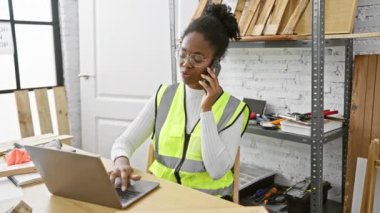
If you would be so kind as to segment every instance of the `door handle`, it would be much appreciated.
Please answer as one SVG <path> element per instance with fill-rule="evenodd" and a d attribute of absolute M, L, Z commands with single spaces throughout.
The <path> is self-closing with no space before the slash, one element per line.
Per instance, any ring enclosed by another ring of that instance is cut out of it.
<path fill-rule="evenodd" d="M 77 76 L 80 78 L 85 78 L 83 79 L 88 80 L 90 78 L 95 78 L 95 76 L 93 75 L 82 73 L 81 73 Z"/>

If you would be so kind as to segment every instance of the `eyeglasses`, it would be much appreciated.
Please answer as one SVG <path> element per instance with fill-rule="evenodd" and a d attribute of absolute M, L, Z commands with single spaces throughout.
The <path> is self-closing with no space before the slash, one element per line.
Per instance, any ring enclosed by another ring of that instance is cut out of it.
<path fill-rule="evenodd" d="M 203 55 L 199 54 L 193 54 L 187 55 L 184 51 L 180 50 L 178 50 L 176 54 L 177 60 L 178 60 L 180 64 L 184 64 L 186 60 L 187 62 L 190 66 L 198 68 L 204 66 L 206 59 Z"/>

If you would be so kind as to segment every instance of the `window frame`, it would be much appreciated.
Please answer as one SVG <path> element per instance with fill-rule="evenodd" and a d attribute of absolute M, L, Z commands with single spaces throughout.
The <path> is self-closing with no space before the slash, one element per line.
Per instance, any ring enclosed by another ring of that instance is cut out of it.
<path fill-rule="evenodd" d="M 53 30 L 53 34 L 55 59 L 56 81 L 58 83 L 54 86 L 64 86 L 63 71 L 62 54 L 61 39 L 60 34 L 59 11 L 59 5 L 58 0 L 51 0 L 52 22 L 40 21 L 25 21 L 15 20 L 14 17 L 13 4 L 12 0 L 8 0 L 9 20 L 5 19 L 0 19 L 0 22 L 10 23 L 11 29 L 13 44 L 14 53 L 13 54 L 15 70 L 16 89 L 0 90 L 0 94 L 11 93 L 18 90 L 22 90 L 21 86 L 19 69 L 18 56 L 17 43 L 16 39 L 15 26 L 16 24 L 35 25 L 45 25 L 52 26 Z M 53 88 L 51 87 L 35 87 L 31 88 L 25 88 L 25 90 L 31 91 L 35 89 L 44 88 Z"/>

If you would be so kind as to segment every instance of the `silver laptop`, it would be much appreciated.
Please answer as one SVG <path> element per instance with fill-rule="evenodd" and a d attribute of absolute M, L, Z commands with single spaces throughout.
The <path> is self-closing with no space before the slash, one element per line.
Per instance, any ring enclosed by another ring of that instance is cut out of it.
<path fill-rule="evenodd" d="M 127 207 L 153 190 L 158 187 L 159 183 L 155 182 L 141 180 L 133 182 L 131 186 L 128 187 L 126 191 L 122 192 L 120 187 L 115 187 L 111 181 L 101 160 L 100 157 L 53 149 L 31 146 L 25 146 L 33 161 L 38 171 L 44 180 L 48 189 L 52 194 L 64 197 L 88 202 L 120 209 Z"/>

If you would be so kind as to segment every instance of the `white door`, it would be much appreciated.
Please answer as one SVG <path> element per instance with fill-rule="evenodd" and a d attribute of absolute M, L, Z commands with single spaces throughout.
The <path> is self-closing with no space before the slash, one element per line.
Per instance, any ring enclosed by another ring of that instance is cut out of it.
<path fill-rule="evenodd" d="M 169 1 L 145 0 L 84 0 L 79 2 L 80 62 L 81 105 L 82 115 L 82 149 L 96 153 L 106 157 L 110 157 L 110 150 L 113 142 L 133 120 L 151 95 L 153 95 L 161 83 L 171 84 L 171 55 Z M 136 168 L 144 169 L 147 157 L 143 147 L 135 155 L 132 159 L 132 163 Z"/>

